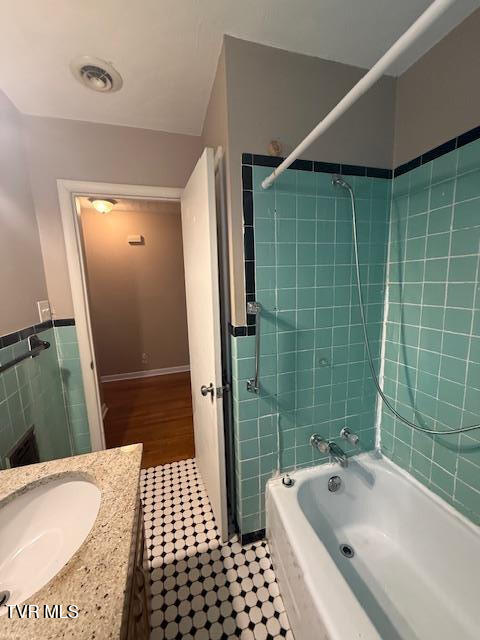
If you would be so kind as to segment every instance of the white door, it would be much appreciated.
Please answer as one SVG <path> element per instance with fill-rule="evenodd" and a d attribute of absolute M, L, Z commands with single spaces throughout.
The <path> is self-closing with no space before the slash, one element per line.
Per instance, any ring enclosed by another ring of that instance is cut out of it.
<path fill-rule="evenodd" d="M 206 147 L 185 187 L 181 200 L 183 245 L 185 273 L 187 313 L 196 460 L 211 503 L 214 514 L 223 542 L 228 538 L 223 411 L 223 399 L 217 389 L 222 387 L 219 291 L 215 191 L 214 150 Z"/>

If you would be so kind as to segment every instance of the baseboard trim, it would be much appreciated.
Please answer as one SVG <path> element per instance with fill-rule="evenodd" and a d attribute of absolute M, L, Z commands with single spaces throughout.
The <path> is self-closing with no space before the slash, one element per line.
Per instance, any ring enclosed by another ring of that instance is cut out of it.
<path fill-rule="evenodd" d="M 152 377 L 155 376 L 165 375 L 190 371 L 190 365 L 182 365 L 174 367 L 158 369 L 147 370 L 102 376 L 100 379 L 102 383 L 105 383 L 123 380 Z"/>
<path fill-rule="evenodd" d="M 261 540 L 265 539 L 266 535 L 266 530 L 264 528 L 257 531 L 252 532 L 240 535 L 241 544 L 244 545 L 252 543 Z"/>

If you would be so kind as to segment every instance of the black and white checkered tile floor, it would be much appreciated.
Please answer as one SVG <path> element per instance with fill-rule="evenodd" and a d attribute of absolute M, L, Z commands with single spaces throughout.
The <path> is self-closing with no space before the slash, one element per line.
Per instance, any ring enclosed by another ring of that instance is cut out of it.
<path fill-rule="evenodd" d="M 142 470 L 141 493 L 144 510 L 146 543 L 151 574 L 151 640 L 228 640 L 238 638 L 245 640 L 262 640 L 293 639 L 271 563 L 267 542 L 262 541 L 243 546 L 235 539 L 222 545 L 215 523 L 211 507 L 194 459 Z"/>

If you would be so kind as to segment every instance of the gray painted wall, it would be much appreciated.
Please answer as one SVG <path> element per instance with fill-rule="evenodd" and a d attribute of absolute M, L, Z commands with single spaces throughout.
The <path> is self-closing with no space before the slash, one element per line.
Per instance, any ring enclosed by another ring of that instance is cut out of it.
<path fill-rule="evenodd" d="M 227 110 L 230 176 L 229 210 L 232 238 L 231 248 L 234 273 L 234 288 L 232 292 L 234 324 L 245 324 L 241 185 L 241 152 L 268 154 L 268 143 L 275 138 L 282 142 L 285 155 L 295 147 L 361 77 L 365 73 L 364 69 L 294 53 L 225 36 L 227 99 Z M 305 157 L 310 159 L 385 167 L 392 167 L 395 82 L 393 78 L 385 77 L 307 151 Z"/>
<path fill-rule="evenodd" d="M 36 302 L 47 297 L 44 271 L 37 224 L 30 187 L 21 131 L 21 123 L 19 113 L 4 93 L 0 91 L 0 257 L 1 264 L 0 275 L 0 289 L 2 296 L 0 307 L 0 336 L 39 322 Z"/>
<path fill-rule="evenodd" d="M 59 317 L 73 317 L 73 311 L 56 180 L 65 179 L 171 187 L 184 187 L 202 150 L 201 138 L 141 129 L 51 118 L 24 116 L 23 120 L 32 188 L 42 247 L 49 298 L 55 313 Z"/>
<path fill-rule="evenodd" d="M 398 79 L 395 124 L 394 161 L 395 167 L 480 124 L 480 84 L 478 80 L 478 74 L 480 59 L 480 8 L 466 19 L 428 52 Z"/>

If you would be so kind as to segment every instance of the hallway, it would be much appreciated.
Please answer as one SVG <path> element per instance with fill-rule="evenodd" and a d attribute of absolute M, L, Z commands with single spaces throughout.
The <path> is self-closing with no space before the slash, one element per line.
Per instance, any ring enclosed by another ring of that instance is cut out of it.
<path fill-rule="evenodd" d="M 142 462 L 142 467 L 146 468 L 194 457 L 194 443 L 190 378 L 190 374 L 186 372 L 153 377 L 102 383 L 102 389 L 104 400 L 108 408 L 104 423 L 107 448 L 142 442 L 144 446 Z"/>

